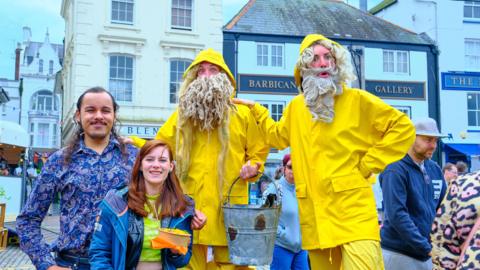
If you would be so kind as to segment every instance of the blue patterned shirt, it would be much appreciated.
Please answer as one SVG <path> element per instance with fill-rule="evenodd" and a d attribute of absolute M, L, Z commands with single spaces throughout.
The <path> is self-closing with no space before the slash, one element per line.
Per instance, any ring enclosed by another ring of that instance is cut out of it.
<path fill-rule="evenodd" d="M 129 180 L 132 167 L 136 157 L 137 149 L 130 145 L 126 145 L 126 155 L 122 154 L 119 142 L 112 137 L 101 155 L 91 149 L 86 147 L 82 138 L 77 149 L 72 154 L 70 164 L 64 165 L 65 148 L 58 150 L 49 158 L 43 168 L 41 173 L 34 182 L 34 186 L 25 205 L 17 219 L 17 230 L 20 240 L 20 247 L 30 258 L 37 269 L 44 270 L 56 263 L 50 252 L 55 251 L 65 251 L 74 252 L 80 256 L 88 257 L 88 251 L 99 204 L 109 190 L 123 185 Z M 41 234 L 40 226 L 57 192 L 61 194 L 60 207 L 60 235 L 50 246 L 46 243 Z"/>

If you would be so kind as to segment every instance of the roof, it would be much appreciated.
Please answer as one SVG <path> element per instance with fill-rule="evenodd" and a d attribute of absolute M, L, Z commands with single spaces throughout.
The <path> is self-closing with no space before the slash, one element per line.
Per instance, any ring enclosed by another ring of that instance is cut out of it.
<path fill-rule="evenodd" d="M 375 6 L 369 10 L 370 13 L 374 15 L 386 8 L 392 5 L 398 1 L 396 0 L 383 0 Z"/>
<path fill-rule="evenodd" d="M 28 59 L 27 60 L 29 65 L 32 62 L 40 48 L 44 43 L 45 42 L 29 42 L 26 48 L 25 49 L 24 57 Z M 50 46 L 52 46 L 52 49 L 57 53 L 60 63 L 64 62 L 63 61 L 63 45 L 59 44 L 54 44 L 50 43 Z M 30 58 L 27 57 L 32 57 Z"/>
<path fill-rule="evenodd" d="M 251 0 L 225 25 L 224 32 L 291 36 L 302 37 L 312 33 L 319 33 L 334 39 L 375 41 L 397 43 L 431 45 L 431 41 L 425 39 L 420 35 L 358 9 L 339 0 Z"/>

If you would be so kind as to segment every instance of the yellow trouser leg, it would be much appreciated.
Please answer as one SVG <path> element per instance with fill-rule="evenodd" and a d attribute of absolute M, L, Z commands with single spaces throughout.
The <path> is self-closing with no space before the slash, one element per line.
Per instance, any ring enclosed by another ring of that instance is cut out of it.
<path fill-rule="evenodd" d="M 384 270 L 383 258 L 381 248 L 379 242 L 374 240 L 361 240 L 347 243 L 342 246 L 342 262 L 343 270 Z"/>
<path fill-rule="evenodd" d="M 208 246 L 204 245 L 195 245 L 194 243 L 192 250 L 192 256 L 189 263 L 186 267 L 181 269 L 188 270 L 248 270 L 246 269 L 252 270 L 247 266 L 237 266 L 230 263 L 229 260 L 228 247 L 224 246 L 213 246 L 214 257 L 214 261 L 207 263 L 207 258 Z"/>
<path fill-rule="evenodd" d="M 312 269 L 317 270 L 384 270 L 383 259 L 379 242 L 372 240 L 362 240 L 347 243 L 330 249 L 323 249 L 309 250 L 308 252 Z"/>

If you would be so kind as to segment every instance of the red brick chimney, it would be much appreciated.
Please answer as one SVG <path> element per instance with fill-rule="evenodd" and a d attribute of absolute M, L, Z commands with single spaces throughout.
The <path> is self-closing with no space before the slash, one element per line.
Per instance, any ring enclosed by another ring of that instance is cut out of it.
<path fill-rule="evenodd" d="M 19 80 L 20 64 L 20 53 L 22 49 L 21 48 L 20 44 L 18 42 L 15 52 L 15 80 Z"/>

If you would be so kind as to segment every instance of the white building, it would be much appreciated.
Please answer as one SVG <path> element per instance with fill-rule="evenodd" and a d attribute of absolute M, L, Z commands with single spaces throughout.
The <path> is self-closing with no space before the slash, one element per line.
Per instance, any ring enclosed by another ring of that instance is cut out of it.
<path fill-rule="evenodd" d="M 62 0 L 61 14 L 66 22 L 65 45 L 65 59 L 62 72 L 63 104 L 63 126 L 62 139 L 68 138 L 72 131 L 71 119 L 76 109 L 75 102 L 82 92 L 94 86 L 102 86 L 112 93 L 120 105 L 119 119 L 122 123 L 121 134 L 126 135 L 137 135 L 144 138 L 153 138 L 160 125 L 170 116 L 176 106 L 177 89 L 184 71 L 199 52 L 207 47 L 222 51 L 222 5 L 220 0 L 205 1 L 183 0 L 154 1 L 116 0 L 103 1 L 91 0 Z"/>
<path fill-rule="evenodd" d="M 21 91 L 21 112 L 20 121 L 21 125 L 30 135 L 30 145 L 34 151 L 41 152 L 50 152 L 60 147 L 60 120 L 61 105 L 59 96 L 53 93 L 56 72 L 60 71 L 63 58 L 63 46 L 60 44 L 54 44 L 50 43 L 48 30 L 43 42 L 31 41 L 31 30 L 27 27 L 23 28 L 24 39 L 19 48 L 19 77 L 23 82 L 20 87 Z"/>
<path fill-rule="evenodd" d="M 386 19 L 413 31 L 426 33 L 435 40 L 440 51 L 439 58 L 439 70 L 437 75 L 440 82 L 439 87 L 441 107 L 441 129 L 443 133 L 448 134 L 449 138 L 443 140 L 444 160 L 450 162 L 461 160 L 467 161 L 471 166 L 471 171 L 480 169 L 479 155 L 480 151 L 480 84 L 480 2 L 476 1 L 414 0 L 389 0 L 381 3 L 369 11 L 377 16 Z"/>
<path fill-rule="evenodd" d="M 4 91 L 9 100 L 5 103 L 0 102 L 0 120 L 5 121 L 14 122 L 19 124 L 20 115 L 20 111 L 19 86 L 19 80 L 11 80 L 3 78 L 0 78 L 0 91 Z"/>

